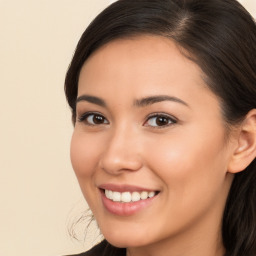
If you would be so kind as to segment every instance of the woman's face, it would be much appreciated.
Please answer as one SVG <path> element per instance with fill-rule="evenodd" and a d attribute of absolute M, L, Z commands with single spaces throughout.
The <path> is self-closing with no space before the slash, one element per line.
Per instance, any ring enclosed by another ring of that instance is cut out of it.
<path fill-rule="evenodd" d="M 102 233 L 109 242 L 120 247 L 141 247 L 154 244 L 182 240 L 184 244 L 187 238 L 197 239 L 219 235 L 222 215 L 232 178 L 227 169 L 233 146 L 226 139 L 226 132 L 217 97 L 206 86 L 202 78 L 203 74 L 200 68 L 181 54 L 179 50 L 172 41 L 161 37 L 144 36 L 139 38 L 117 40 L 107 44 L 94 53 L 86 62 L 81 71 L 78 88 L 77 111 L 77 118 L 71 144 L 71 158 L 73 167 L 84 195 L 97 221 Z"/>

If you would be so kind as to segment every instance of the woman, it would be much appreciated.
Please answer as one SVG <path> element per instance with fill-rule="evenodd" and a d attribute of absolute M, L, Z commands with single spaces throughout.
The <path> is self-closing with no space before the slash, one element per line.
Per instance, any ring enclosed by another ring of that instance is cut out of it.
<path fill-rule="evenodd" d="M 242 6 L 234 0 L 119 0 L 103 11 L 90 25 L 81 37 L 66 76 L 65 90 L 75 126 L 71 144 L 71 161 L 82 191 L 94 215 L 105 240 L 88 252 L 80 255 L 175 256 L 256 256 L 256 250 L 256 99 L 256 27 L 252 18 Z"/>

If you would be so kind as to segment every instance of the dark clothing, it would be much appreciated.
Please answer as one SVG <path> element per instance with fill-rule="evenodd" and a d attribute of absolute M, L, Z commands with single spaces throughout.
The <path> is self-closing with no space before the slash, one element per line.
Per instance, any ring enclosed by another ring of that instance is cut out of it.
<path fill-rule="evenodd" d="M 80 254 L 74 255 L 69 255 L 72 256 L 126 256 L 126 249 L 124 248 L 118 248 L 114 247 L 111 245 L 105 240 L 102 241 L 102 242 L 95 246 L 93 248 L 86 252 Z"/>

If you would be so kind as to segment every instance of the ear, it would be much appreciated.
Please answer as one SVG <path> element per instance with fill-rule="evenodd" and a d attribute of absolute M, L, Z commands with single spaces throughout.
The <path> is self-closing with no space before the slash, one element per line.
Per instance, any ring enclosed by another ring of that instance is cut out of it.
<path fill-rule="evenodd" d="M 245 170 L 256 157 L 256 109 L 252 109 L 246 116 L 246 117 L 242 123 L 239 128 L 238 134 L 236 136 L 236 140 L 237 142 L 235 148 L 228 166 L 228 172 L 233 173 L 241 172 L 241 171 Z"/>

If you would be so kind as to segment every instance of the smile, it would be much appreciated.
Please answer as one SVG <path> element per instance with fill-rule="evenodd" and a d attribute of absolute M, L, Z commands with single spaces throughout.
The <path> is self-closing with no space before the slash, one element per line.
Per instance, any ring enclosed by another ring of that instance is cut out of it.
<path fill-rule="evenodd" d="M 125 192 L 121 192 L 109 190 L 106 189 L 105 191 L 105 195 L 106 197 L 114 202 L 119 202 L 126 203 L 135 202 L 148 199 L 153 197 L 158 193 L 154 191 L 146 192 L 148 191 L 136 192 L 138 191 L 131 192 L 127 191 Z"/>
<path fill-rule="evenodd" d="M 136 214 L 142 210 L 151 206 L 158 196 L 160 191 L 147 190 L 139 188 L 132 186 L 125 186 L 107 185 L 105 186 L 101 186 L 100 190 L 101 194 L 102 202 L 105 209 L 110 213 L 115 215 L 124 216 L 128 216 Z"/>

